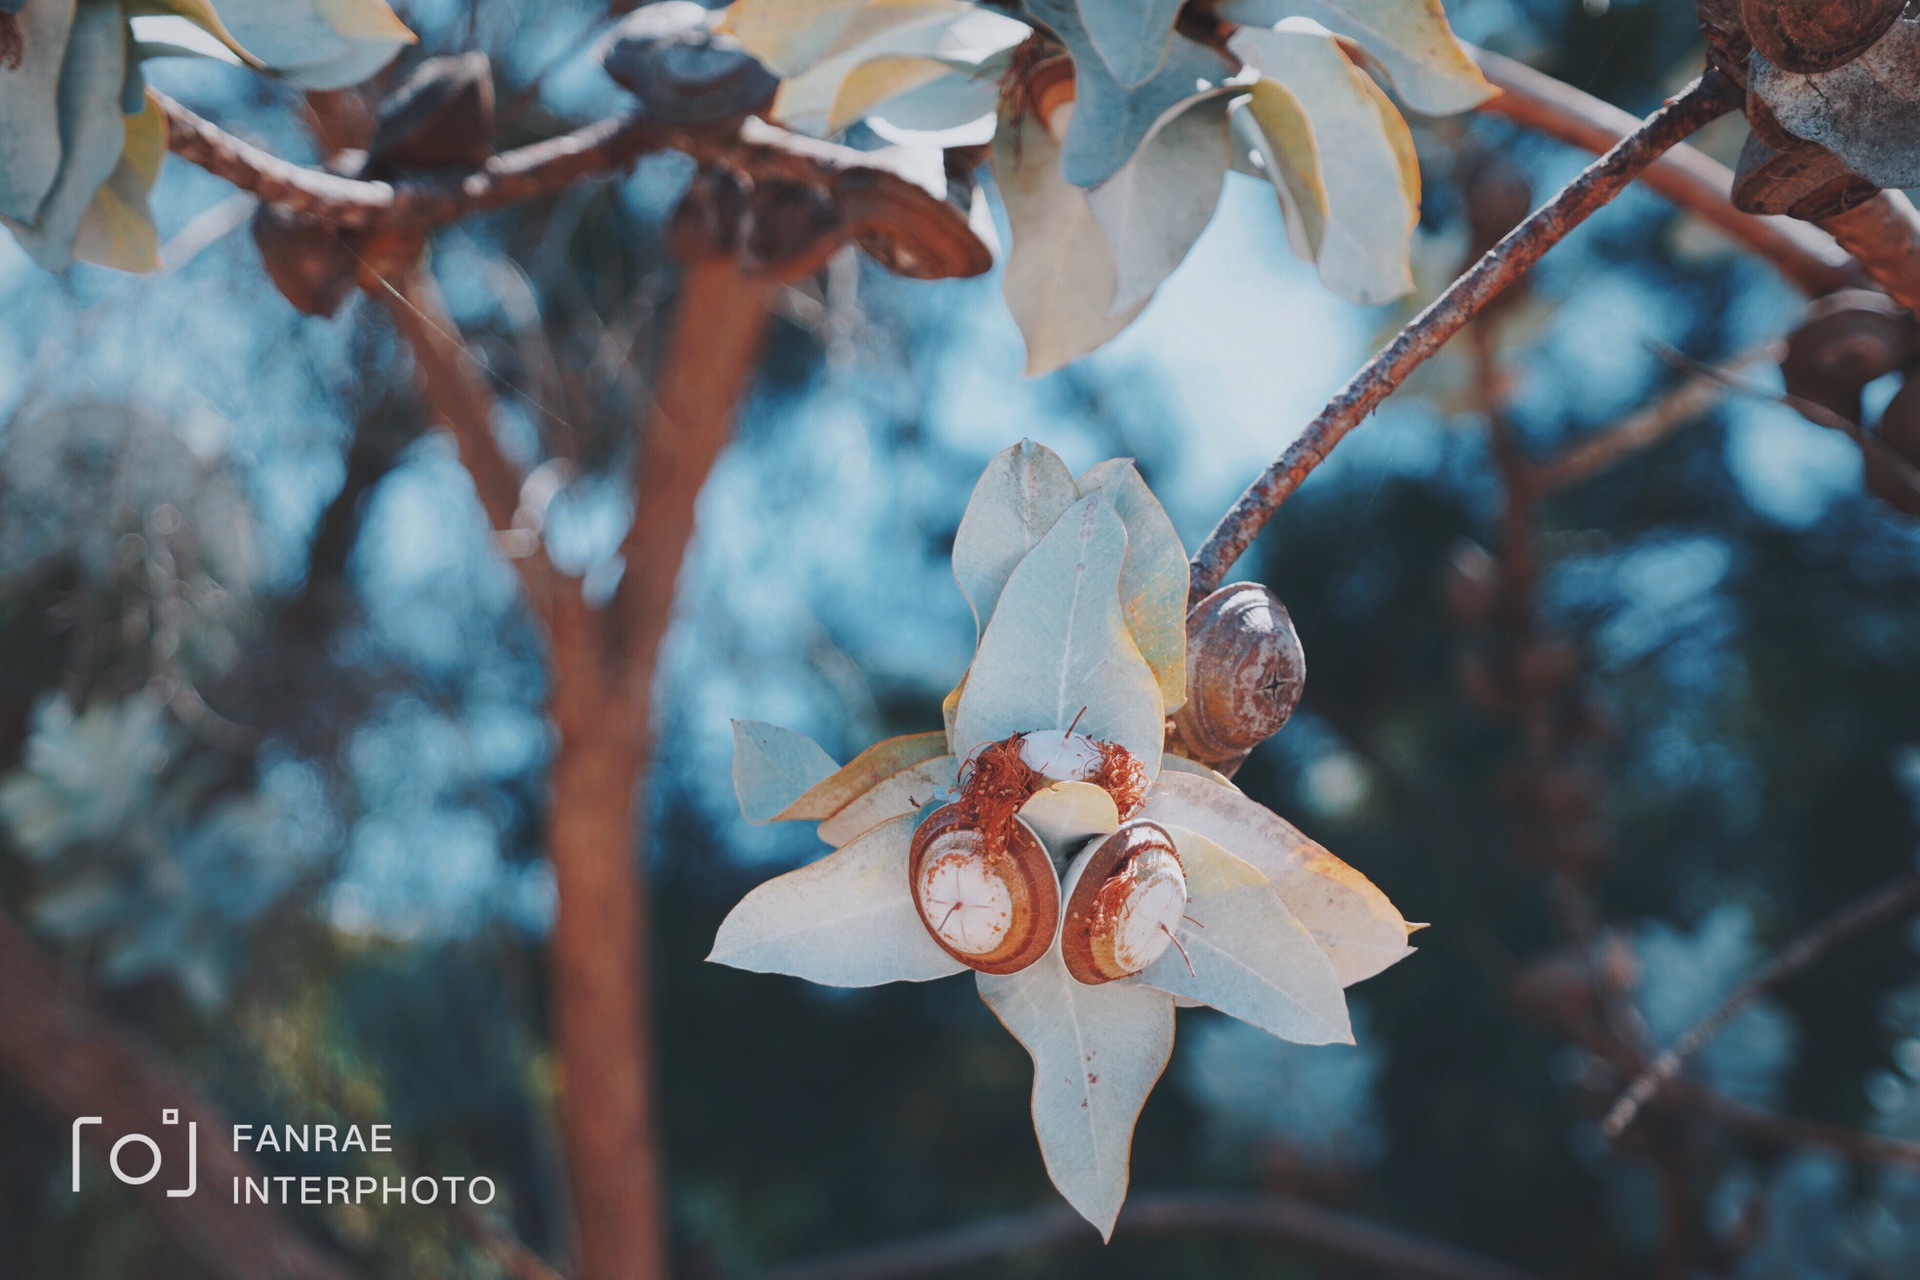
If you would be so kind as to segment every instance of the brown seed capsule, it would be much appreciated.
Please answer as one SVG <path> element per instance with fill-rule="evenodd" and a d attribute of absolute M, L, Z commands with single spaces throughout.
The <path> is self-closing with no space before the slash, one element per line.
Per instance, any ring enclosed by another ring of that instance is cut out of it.
<path fill-rule="evenodd" d="M 808 185 L 775 179 L 755 183 L 750 198 L 742 245 L 741 264 L 748 273 L 787 282 L 803 279 L 819 271 L 845 241 L 846 227 L 827 191 Z"/>
<path fill-rule="evenodd" d="M 1766 215 L 1779 214 L 1813 222 L 1842 212 L 1876 195 L 1879 189 L 1852 172 L 1835 154 L 1816 144 L 1804 141 L 1785 149 L 1773 148 L 1756 133 L 1749 135 L 1738 160 L 1731 192 L 1732 203 L 1743 212 Z"/>
<path fill-rule="evenodd" d="M 1070 974 L 1082 984 L 1096 985 L 1136 974 L 1150 966 L 1173 944 L 1188 901 L 1184 868 L 1169 832 L 1154 822 L 1135 820 L 1080 855 L 1068 873 L 1067 900 L 1061 927 L 1061 954 Z"/>
<path fill-rule="evenodd" d="M 909 854 L 910 887 L 917 912 L 936 943 L 952 957 L 973 970 L 1007 975 L 1025 968 L 1044 956 L 1051 945 L 1060 919 L 1059 875 L 1040 839 L 1018 818 L 1010 820 L 1002 846 L 997 849 L 961 806 L 950 804 L 935 811 L 915 830 Z"/>
<path fill-rule="evenodd" d="M 1810 304 L 1800 325 L 1790 335 L 1781 367 L 1787 393 L 1816 402 L 1855 423 L 1861 420 L 1860 392 L 1867 384 L 1920 358 L 1920 330 L 1906 311 L 1885 295 L 1871 290 L 1849 289 L 1827 295 Z"/>
<path fill-rule="evenodd" d="M 737 121 L 770 105 L 779 81 L 732 36 L 712 29 L 710 11 L 691 0 L 661 0 L 630 13 L 599 44 L 601 62 L 608 75 L 638 98 L 649 116 L 666 124 L 693 126 L 720 125 Z"/>
<path fill-rule="evenodd" d="M 1195 605 L 1189 614 L 1186 664 L 1188 700 L 1172 717 L 1183 744 L 1201 761 L 1212 764 L 1237 760 L 1283 727 L 1297 705 L 1304 687 L 1305 663 L 1300 641 L 1283 603 L 1258 583 L 1237 583 L 1222 587 Z"/>
<path fill-rule="evenodd" d="M 478 168 L 493 154 L 495 98 L 490 62 L 484 53 L 473 52 L 461 55 L 430 58 L 422 62 L 377 108 L 372 139 L 368 146 L 372 164 L 380 170 L 403 169 Z"/>
<path fill-rule="evenodd" d="M 1920 466 L 1920 377 L 1909 375 L 1883 412 L 1878 428 L 1880 438 L 1889 448 L 1914 465 Z"/>
<path fill-rule="evenodd" d="M 1891 27 L 1905 8 L 1906 0 L 1740 0 L 1743 25 L 1756 50 L 1777 67 L 1806 75 L 1831 70 L 1852 61 L 1877 42 Z"/>
<path fill-rule="evenodd" d="M 747 178 L 730 168 L 711 168 L 697 173 L 670 218 L 664 243 L 670 255 L 681 261 L 730 256 L 739 249 L 744 232 L 750 195 Z"/>
<path fill-rule="evenodd" d="M 992 253 L 971 228 L 966 210 L 916 189 L 904 190 L 904 181 L 891 181 L 872 169 L 849 168 L 834 176 L 832 194 L 858 245 L 883 266 L 897 274 L 916 279 L 939 279 L 978 276 L 992 269 Z"/>

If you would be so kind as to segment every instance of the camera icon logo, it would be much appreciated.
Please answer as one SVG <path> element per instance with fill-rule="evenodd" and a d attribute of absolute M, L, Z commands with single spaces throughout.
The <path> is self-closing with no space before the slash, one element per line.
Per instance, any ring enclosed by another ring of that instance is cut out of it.
<path fill-rule="evenodd" d="M 160 1172 L 164 1160 L 160 1144 L 145 1133 L 128 1133 L 117 1139 L 110 1149 L 108 1157 L 109 1168 L 118 1180 L 129 1185 L 142 1185 L 153 1180 Z M 171 1198 L 191 1197 L 195 1192 L 197 1183 L 197 1121 L 187 1121 L 186 1184 L 184 1188 L 167 1188 L 165 1194 Z M 83 1126 L 104 1124 L 104 1118 L 99 1116 L 83 1116 L 75 1119 L 72 1126 L 72 1191 L 77 1194 L 81 1189 L 81 1147 Z M 144 1146 L 150 1156 L 150 1164 L 144 1172 L 130 1173 L 122 1168 L 122 1151 L 131 1144 Z M 161 1125 L 174 1126 L 181 1123 L 178 1109 L 169 1108 L 162 1111 Z"/>

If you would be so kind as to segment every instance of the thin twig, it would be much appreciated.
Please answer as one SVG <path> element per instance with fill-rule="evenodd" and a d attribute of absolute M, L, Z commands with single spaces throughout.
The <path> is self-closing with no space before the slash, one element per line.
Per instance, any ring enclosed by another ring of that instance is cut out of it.
<path fill-rule="evenodd" d="M 1920 469 L 1885 443 L 1877 433 L 1818 403 L 1800 396 L 1753 386 L 1664 344 L 1652 343 L 1655 353 L 1671 366 L 1700 380 L 1712 382 L 1745 397 L 1790 408 L 1816 424 L 1846 434 L 1867 455 L 1882 466 L 1888 475 L 1920 499 Z"/>
<path fill-rule="evenodd" d="M 1322 463 L 1336 444 L 1495 296 L 1590 215 L 1611 200 L 1659 156 L 1707 122 L 1735 108 L 1739 95 L 1723 77 L 1711 70 L 1661 108 L 1514 229 L 1412 321 L 1345 386 L 1274 463 L 1246 491 L 1209 536 L 1192 563 L 1191 590 L 1195 600 L 1214 589 L 1278 507 Z"/>
<path fill-rule="evenodd" d="M 1781 1114 L 1739 1101 L 1680 1078 L 1666 1085 L 1662 1095 L 1675 1098 L 1687 1107 L 1696 1107 L 1722 1124 L 1768 1146 L 1779 1148 L 1820 1147 L 1862 1165 L 1892 1165 L 1920 1171 L 1920 1143 Z"/>
<path fill-rule="evenodd" d="M 1627 457 L 1653 447 L 1696 420 L 1721 399 L 1728 389 L 1722 384 L 1702 378 L 1690 378 L 1610 428 L 1591 435 L 1534 468 L 1529 481 L 1536 492 L 1544 496 L 1589 479 Z M 1728 375 L 1750 366 L 1778 362 L 1782 349 L 1778 342 L 1768 342 L 1735 355 L 1719 367 Z"/>
<path fill-rule="evenodd" d="M 1237 1232 L 1264 1237 L 1410 1280 L 1526 1280 L 1527 1273 L 1454 1247 L 1282 1194 L 1221 1191 L 1141 1193 L 1133 1197 L 1117 1219 L 1116 1236 L 1143 1236 L 1201 1232 Z M 1093 1229 L 1070 1209 L 1056 1208 L 1006 1216 L 777 1268 L 762 1273 L 759 1280 L 898 1280 L 958 1271 L 979 1275 L 982 1264 L 1012 1255 L 1068 1245 L 1098 1243 Z"/>
<path fill-rule="evenodd" d="M 1618 1138 L 1653 1097 L 1679 1074 L 1686 1060 L 1698 1052 L 1764 991 L 1810 965 L 1832 945 L 1920 904 L 1920 873 L 1910 873 L 1893 880 L 1827 918 L 1797 938 L 1756 973 L 1733 990 L 1721 1004 L 1660 1053 L 1629 1085 L 1602 1121 L 1602 1132 L 1610 1139 Z"/>

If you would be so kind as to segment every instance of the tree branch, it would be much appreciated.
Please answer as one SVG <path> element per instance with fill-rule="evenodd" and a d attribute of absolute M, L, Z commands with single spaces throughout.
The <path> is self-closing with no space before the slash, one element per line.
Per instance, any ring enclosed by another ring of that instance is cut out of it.
<path fill-rule="evenodd" d="M 1527 1280 L 1526 1273 L 1457 1248 L 1282 1194 L 1221 1191 L 1136 1193 L 1118 1217 L 1116 1236 L 1148 1236 L 1198 1232 L 1235 1232 L 1264 1237 L 1410 1280 Z M 759 1280 L 899 1280 L 965 1269 L 976 1274 L 982 1264 L 1014 1254 L 1067 1245 L 1097 1243 L 1093 1229 L 1073 1211 L 1063 1207 L 1013 1215 L 776 1268 L 762 1273 Z"/>
<path fill-rule="evenodd" d="M 1736 108 L 1738 94 L 1719 73 L 1710 71 L 1659 110 L 1526 219 L 1443 292 L 1345 385 L 1277 460 L 1246 491 L 1215 528 L 1192 561 L 1191 593 L 1196 600 L 1214 589 L 1278 507 L 1328 455 L 1336 444 L 1494 297 L 1590 215 L 1611 200 L 1658 157 L 1707 122 Z"/>
<path fill-rule="evenodd" d="M 462 338 L 425 266 L 419 266 L 397 284 L 381 279 L 386 288 L 369 290 L 385 303 L 399 333 L 413 352 L 418 383 L 429 412 L 451 433 L 495 536 L 496 545 L 520 577 L 533 611 L 551 624 L 556 594 L 578 588 L 552 566 L 536 529 L 521 516 L 523 477 L 501 449 L 493 430 L 494 399 L 485 376 Z"/>
<path fill-rule="evenodd" d="M 760 178 L 775 177 L 816 187 L 830 186 L 841 174 L 859 172 L 881 213 L 933 228 L 944 227 L 952 215 L 942 197 L 922 186 L 895 149 L 867 152 L 800 136 L 749 117 L 731 137 L 661 124 L 636 115 L 594 122 L 561 136 L 502 153 L 478 171 L 447 177 L 413 177 L 394 182 L 360 180 L 290 163 L 232 135 L 166 95 L 153 91 L 167 123 L 170 151 L 268 202 L 338 230 L 433 225 L 556 192 L 585 176 L 616 171 L 646 153 L 679 150 L 704 165 L 728 165 Z M 870 224 L 852 218 L 856 232 Z"/>
<path fill-rule="evenodd" d="M 1724 396 L 1728 388 L 1712 380 L 1690 377 L 1657 399 L 1645 405 L 1610 428 L 1587 437 L 1533 468 L 1527 481 L 1537 495 L 1550 494 L 1582 482 L 1623 460 L 1664 440 L 1697 419 Z M 1734 356 L 1721 367 L 1730 374 L 1752 365 L 1775 363 L 1781 358 L 1782 346 L 1771 341 Z"/>
<path fill-rule="evenodd" d="M 352 1280 L 352 1271 L 308 1242 L 273 1205 L 236 1205 L 231 1189 L 234 1178 L 260 1178 L 261 1170 L 229 1144 L 229 1120 L 208 1102 L 149 1044 L 118 1027 L 91 1006 L 81 983 L 41 949 L 11 920 L 0 914 L 0 1069 L 34 1102 L 64 1126 L 83 1115 L 100 1115 L 105 1123 L 82 1127 L 83 1140 L 98 1158 L 122 1135 L 138 1131 L 154 1135 L 168 1153 L 168 1173 L 135 1189 L 156 1223 L 208 1273 L 220 1280 Z M 197 1124 L 197 1195 L 170 1198 L 164 1190 L 184 1185 L 184 1169 L 172 1164 L 185 1140 L 187 1122 Z M 179 1126 L 162 1128 L 162 1110 L 178 1110 Z"/>
<path fill-rule="evenodd" d="M 1659 1054 L 1631 1083 L 1604 1118 L 1601 1129 L 1609 1139 L 1617 1139 L 1633 1121 L 1640 1110 L 1680 1073 L 1685 1061 L 1703 1048 L 1767 989 L 1806 968 L 1837 942 L 1920 905 L 1920 872 L 1897 878 L 1815 925 L 1730 993 L 1722 1003 Z"/>
<path fill-rule="evenodd" d="M 1734 174 L 1723 165 L 1688 145 L 1677 145 L 1645 169 L 1638 181 L 1770 263 L 1805 294 L 1820 295 L 1854 282 L 1858 270 L 1840 245 L 1811 225 L 1787 217 L 1751 215 L 1734 208 L 1729 197 Z M 1639 121 L 1629 113 L 1514 60 L 1469 46 L 1468 51 L 1485 75 L 1501 92 L 1478 108 L 1596 154 L 1603 153 L 1639 128 Z"/>

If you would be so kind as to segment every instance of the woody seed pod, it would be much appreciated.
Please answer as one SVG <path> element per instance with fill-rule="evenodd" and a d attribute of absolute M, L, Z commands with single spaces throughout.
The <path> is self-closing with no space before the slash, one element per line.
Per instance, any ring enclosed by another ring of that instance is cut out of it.
<path fill-rule="evenodd" d="M 1186 662 L 1188 700 L 1172 717 L 1183 743 L 1199 760 L 1212 764 L 1237 760 L 1281 728 L 1297 706 L 1304 687 L 1305 663 L 1300 641 L 1284 605 L 1261 584 L 1236 582 L 1216 591 L 1195 605 L 1189 614 Z"/>
<path fill-rule="evenodd" d="M 1061 915 L 1058 872 L 1039 838 L 1018 817 L 1010 820 L 1003 847 L 996 849 L 960 806 L 951 804 L 934 811 L 914 832 L 909 855 L 910 886 L 917 912 L 934 941 L 953 958 L 972 969 L 998 975 L 1020 971 L 1041 958 L 1050 947 Z"/>
<path fill-rule="evenodd" d="M 1133 821 L 1081 854 L 1068 874 L 1066 906 L 1061 927 L 1061 954 L 1070 974 L 1082 984 L 1097 985 L 1136 974 L 1147 968 L 1175 943 L 1174 931 L 1183 917 L 1188 899 L 1184 868 L 1169 832 L 1151 821 Z"/>

